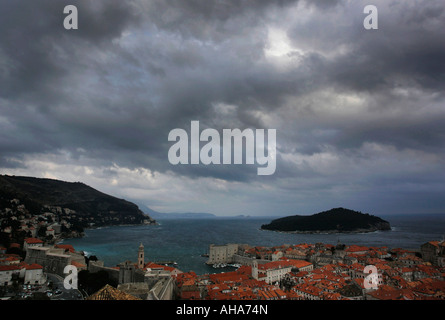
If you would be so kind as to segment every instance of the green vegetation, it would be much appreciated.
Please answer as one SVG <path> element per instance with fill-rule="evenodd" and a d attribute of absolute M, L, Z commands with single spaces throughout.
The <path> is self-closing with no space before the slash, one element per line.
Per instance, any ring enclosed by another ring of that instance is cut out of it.
<path fill-rule="evenodd" d="M 79 182 L 72 183 L 51 179 L 44 179 L 40 178 L 11 176 L 4 175 L 0 177 L 0 198 L 4 206 L 10 206 L 9 202 L 13 199 L 18 199 L 26 208 L 27 212 L 34 216 L 46 211 L 53 211 L 57 209 L 59 215 L 66 213 L 64 209 L 70 209 L 71 211 L 64 215 L 65 219 L 71 221 L 72 227 L 75 231 L 83 232 L 83 229 L 92 225 L 96 226 L 130 224 L 142 224 L 146 219 L 150 220 L 151 218 L 143 213 L 136 204 L 105 194 Z"/>
<path fill-rule="evenodd" d="M 116 225 L 135 225 L 156 223 L 151 217 L 145 214 L 133 203 L 100 192 L 80 182 L 73 183 L 50 179 L 45 179 L 30 177 L 23 177 L 0 175 L 0 243 L 7 248 L 13 243 L 22 244 L 25 238 L 35 236 L 45 241 L 53 242 L 61 238 L 78 237 L 83 235 L 85 228 Z"/>
<path fill-rule="evenodd" d="M 321 212 L 313 215 L 307 216 L 297 215 L 276 219 L 267 224 L 261 226 L 261 229 L 268 230 L 288 232 L 363 232 L 381 230 L 390 230 L 390 225 L 387 221 L 375 216 L 343 208 L 335 208 L 328 211 Z"/>

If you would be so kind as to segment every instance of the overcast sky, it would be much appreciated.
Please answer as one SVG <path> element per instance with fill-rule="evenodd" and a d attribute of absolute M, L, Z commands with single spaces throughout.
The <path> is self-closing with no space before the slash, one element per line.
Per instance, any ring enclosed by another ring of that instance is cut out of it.
<path fill-rule="evenodd" d="M 374 214 L 403 213 L 445 213 L 445 2 L 441 0 L 366 1 L 348 0 L 279 1 L 253 0 L 59 0 L 0 1 L 0 173 L 44 177 L 83 182 L 103 192 L 140 203 L 160 212 L 208 212 L 220 215 L 273 215 L 310 214 L 340 206 Z M 277 129 L 276 173 L 269 176 L 257 176 L 257 165 L 171 165 L 168 160 L 168 133 L 175 128 L 190 130 L 191 120 L 199 120 L 201 128 Z M 79 15 L 78 30 L 65 30 L 63 8 L 70 4 L 77 6 Z M 365 30 L 363 8 L 369 4 L 378 7 L 378 30 Z"/>

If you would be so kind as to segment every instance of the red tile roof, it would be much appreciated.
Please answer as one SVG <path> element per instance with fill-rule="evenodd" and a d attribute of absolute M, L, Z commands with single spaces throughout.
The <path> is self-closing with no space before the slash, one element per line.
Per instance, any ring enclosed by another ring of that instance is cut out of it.
<path fill-rule="evenodd" d="M 367 251 L 370 249 L 367 247 L 355 245 L 353 245 L 349 247 L 344 251 L 349 252 L 358 252 Z"/>
<path fill-rule="evenodd" d="M 26 238 L 24 241 L 29 244 L 34 244 L 43 243 L 43 241 L 37 238 Z"/>
<path fill-rule="evenodd" d="M 25 265 L 25 269 L 28 270 L 33 270 L 42 269 L 44 268 L 40 265 L 35 263 L 30 265 Z"/>
<path fill-rule="evenodd" d="M 162 265 L 157 264 L 152 262 L 147 262 L 149 263 L 145 264 L 144 269 L 148 268 L 153 269 L 161 269 L 172 272 L 173 271 L 176 269 L 173 267 Z"/>
<path fill-rule="evenodd" d="M 6 271 L 19 270 L 19 267 L 15 265 L 0 265 L 0 272 L 2 271 Z"/>
<path fill-rule="evenodd" d="M 311 263 L 307 261 L 303 260 L 298 260 L 291 259 L 287 260 L 284 260 L 274 261 L 263 264 L 258 265 L 258 269 L 262 270 L 277 269 L 289 267 L 301 268 L 304 267 L 311 265 Z"/>
<path fill-rule="evenodd" d="M 419 299 L 419 296 L 415 294 L 412 290 L 408 289 L 401 289 L 385 290 L 384 288 L 380 288 L 375 291 L 368 293 L 371 296 L 377 299 L 382 300 L 412 300 Z"/>
<path fill-rule="evenodd" d="M 75 251 L 74 247 L 72 245 L 66 244 L 59 244 L 55 245 L 55 248 L 64 249 L 65 251 L 69 250 L 67 251 L 74 253 Z"/>

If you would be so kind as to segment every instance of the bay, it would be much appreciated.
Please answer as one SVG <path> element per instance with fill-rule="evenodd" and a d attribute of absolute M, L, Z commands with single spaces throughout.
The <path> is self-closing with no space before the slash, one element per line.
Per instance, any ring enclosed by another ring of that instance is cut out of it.
<path fill-rule="evenodd" d="M 434 215 L 406 215 L 380 216 L 391 223 L 392 230 L 355 234 L 291 234 L 260 230 L 261 225 L 270 222 L 272 218 L 231 218 L 162 220 L 158 221 L 159 225 L 127 226 L 117 226 L 86 230 L 86 234 L 84 238 L 65 239 L 63 243 L 73 245 L 76 250 L 83 251 L 88 255 L 94 255 L 104 262 L 106 266 L 114 266 L 126 260 L 137 261 L 137 253 L 140 242 L 145 246 L 145 261 L 174 261 L 178 263 L 178 268 L 183 271 L 193 271 L 199 274 L 222 272 L 230 269 L 215 269 L 205 264 L 206 258 L 201 255 L 207 253 L 210 244 L 222 244 L 233 243 L 248 244 L 254 246 L 278 246 L 284 244 L 315 243 L 319 242 L 333 244 L 340 242 L 347 245 L 384 246 L 392 248 L 419 249 L 423 243 L 433 240 L 442 240 L 445 234 L 445 215 Z"/>

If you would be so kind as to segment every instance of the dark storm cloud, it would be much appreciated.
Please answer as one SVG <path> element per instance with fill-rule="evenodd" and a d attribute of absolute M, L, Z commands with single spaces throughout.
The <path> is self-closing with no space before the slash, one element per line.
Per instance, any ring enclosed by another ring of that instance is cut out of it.
<path fill-rule="evenodd" d="M 85 105 L 86 101 L 79 101 L 78 97 L 84 95 L 75 91 L 76 87 L 70 77 L 86 73 L 85 68 L 94 67 L 89 60 L 88 49 L 107 50 L 110 46 L 113 39 L 120 36 L 122 32 L 128 25 L 137 23 L 138 19 L 129 1 L 125 5 L 120 1 L 95 2 L 87 1 L 48 1 L 10 1 L 1 3 L 0 36 L 0 81 L 2 104 L 2 115 L 8 119 L 8 129 L 3 133 L 9 136 L 8 143 L 2 145 L 2 153 L 17 156 L 31 152 L 49 152 L 66 147 L 70 148 L 84 145 L 94 148 L 94 143 L 88 144 L 89 138 L 80 122 L 88 123 L 89 118 L 98 112 L 94 105 L 90 105 L 89 116 L 83 115 L 83 119 L 79 121 L 77 111 L 80 102 Z M 76 5 L 80 13 L 79 18 L 80 29 L 68 34 L 63 27 L 63 8 L 69 4 Z M 70 108 L 65 115 L 70 117 L 69 124 L 59 117 Z M 100 68 L 92 73 L 97 75 L 103 72 Z M 96 97 L 102 103 L 104 98 Z"/>
<path fill-rule="evenodd" d="M 342 46 L 348 47 L 349 52 L 334 59 L 321 60 L 319 66 L 327 75 L 332 84 L 343 85 L 353 90 L 389 90 L 396 85 L 403 84 L 405 80 L 428 89 L 440 90 L 445 79 L 445 63 L 442 58 L 445 53 L 445 44 L 441 40 L 443 36 L 443 23 L 445 16 L 444 5 L 438 1 L 430 1 L 418 5 L 408 2 L 396 2 L 386 5 L 379 5 L 379 29 L 368 33 L 363 27 L 363 7 L 362 3 L 344 4 L 336 8 L 337 15 L 320 15 L 315 18 L 303 23 L 297 23 L 289 32 L 290 37 L 298 46 L 322 50 L 326 52 L 332 52 Z"/>
<path fill-rule="evenodd" d="M 130 168 L 143 167 L 162 172 L 172 170 L 178 174 L 191 177 L 211 177 L 231 181 L 249 181 L 257 179 L 256 166 L 172 166 L 167 162 L 168 132 L 176 127 L 189 130 L 190 120 L 200 120 L 201 127 L 224 128 L 266 128 L 277 124 L 279 151 L 284 154 L 296 154 L 309 158 L 328 149 L 341 160 L 362 156 L 361 149 L 366 142 L 395 146 L 395 152 L 410 148 L 421 152 L 443 152 L 444 113 L 440 111 L 445 81 L 444 6 L 440 0 L 417 3 L 378 2 L 380 30 L 366 31 L 363 27 L 363 3 L 346 1 L 202 1 L 165 0 L 143 1 L 3 1 L 0 5 L 0 99 L 2 134 L 0 145 L 3 157 L 16 158 L 29 154 L 70 151 L 71 161 L 76 161 L 85 154 L 103 164 L 113 162 Z M 295 50 L 287 54 L 288 65 L 279 68 L 265 56 L 270 26 L 283 30 Z M 318 172 L 309 165 L 295 165 L 279 153 L 276 175 L 266 178 L 269 182 L 296 176 L 319 181 L 326 171 Z M 77 5 L 79 12 L 79 31 L 63 30 L 63 7 L 68 4 Z M 337 95 L 358 95 L 365 107 L 355 112 L 356 105 L 330 100 Z M 335 187 L 338 175 L 324 184 Z M 342 112 L 333 111 L 328 107 L 338 107 Z M 419 112 L 419 105 L 428 112 Z M 325 106 L 330 112 L 319 111 Z M 326 92 L 328 97 L 320 98 Z"/>
<path fill-rule="evenodd" d="M 0 3 L 0 27 L 2 31 L 0 35 L 0 78 L 2 115 L 8 120 L 8 127 L 3 134 L 8 136 L 8 142 L 1 145 L 3 156 L 18 156 L 31 152 L 51 152 L 65 147 L 70 148 L 80 146 L 91 139 L 86 136 L 82 140 L 83 126 L 77 126 L 76 111 L 79 103 L 86 103 L 73 97 L 78 95 L 69 76 L 83 73 L 88 66 L 88 49 L 93 48 L 107 48 L 113 39 L 120 36 L 122 31 L 129 25 L 137 22 L 137 18 L 129 2 L 125 5 L 120 1 L 95 2 L 87 1 L 52 1 L 40 0 L 38 1 L 9 1 Z M 69 34 L 63 27 L 63 9 L 67 4 L 76 5 L 80 13 L 79 24 L 83 27 Z M 63 107 L 71 108 L 69 125 L 58 117 L 63 112 Z M 97 112 L 93 105 L 90 116 Z M 88 117 L 84 117 L 82 121 L 88 122 Z"/>
<path fill-rule="evenodd" d="M 114 38 L 119 36 L 126 26 L 137 21 L 137 17 L 130 6 L 131 2 L 127 1 L 125 5 L 120 1 L 95 2 L 78 0 L 68 2 L 64 1 L 38 0 L 40 1 L 9 1 L 0 3 L 1 16 L 0 27 L 2 31 L 0 37 L 2 58 L 7 60 L 6 70 L 2 73 L 7 75 L 0 78 L 3 90 L 2 96 L 14 98 L 36 98 L 34 94 L 38 95 L 47 92 L 51 84 L 57 84 L 64 75 L 72 71 L 69 65 L 62 65 L 57 63 L 61 55 L 71 56 L 70 50 L 77 45 L 81 45 L 76 38 L 86 40 L 88 45 L 97 46 Z M 79 17 L 79 22 L 82 27 L 78 31 L 67 36 L 66 30 L 62 27 L 64 18 L 63 9 L 68 4 L 76 5 L 81 13 Z"/>
<path fill-rule="evenodd" d="M 297 3 L 299 0 L 282 0 L 273 2 L 266 0 L 257 1 L 253 0 L 211 0 L 207 1 L 191 0 L 186 1 L 176 0 L 156 0 L 146 3 L 142 1 L 141 2 L 146 10 L 145 14 L 149 17 L 150 21 L 154 23 L 161 29 L 172 31 L 181 35 L 199 38 L 209 38 L 219 41 L 223 41 L 228 32 L 236 32 L 237 27 L 251 25 L 259 22 L 264 14 L 269 10 L 278 7 L 284 7 L 288 4 Z"/>
<path fill-rule="evenodd" d="M 192 0 L 156 0 L 146 2 L 140 1 L 145 16 L 160 29 L 166 30 L 180 34 L 185 37 L 192 37 L 202 39 L 211 39 L 215 41 L 224 41 L 226 38 L 250 28 L 253 25 L 262 23 L 264 18 L 268 13 L 282 9 L 286 9 L 290 5 L 294 5 L 302 1 L 299 0 L 278 0 L 274 1 L 264 0 L 210 0 L 206 1 Z M 317 0 L 304 2 L 306 6 L 315 7 L 321 9 L 331 8 L 337 5 L 342 0 Z"/>
<path fill-rule="evenodd" d="M 379 30 L 369 32 L 362 27 L 363 19 L 363 5 L 359 3 L 352 5 L 343 4 L 332 11 L 339 14 L 320 15 L 301 23 L 297 23 L 289 29 L 288 34 L 293 43 L 301 48 L 323 53 L 317 56 L 318 63 L 312 64 L 311 75 L 320 75 L 321 86 L 332 87 L 338 93 L 361 94 L 372 99 L 366 111 L 342 118 L 334 115 L 329 121 L 325 119 L 312 123 L 312 128 L 328 128 L 336 133 L 326 137 L 326 143 L 346 148 L 357 148 L 366 141 L 371 142 L 387 143 L 402 148 L 411 148 L 433 152 L 443 152 L 444 124 L 444 114 L 438 111 L 443 103 L 443 90 L 445 83 L 445 44 L 442 40 L 445 15 L 444 4 L 436 0 L 417 5 L 413 2 L 378 3 L 379 13 Z M 307 150 L 318 143 L 316 136 L 305 140 Z M 405 91 L 405 95 L 396 95 L 397 90 Z M 340 47 L 346 52 L 339 54 L 335 54 Z M 313 105 L 306 110 L 314 109 Z"/>

